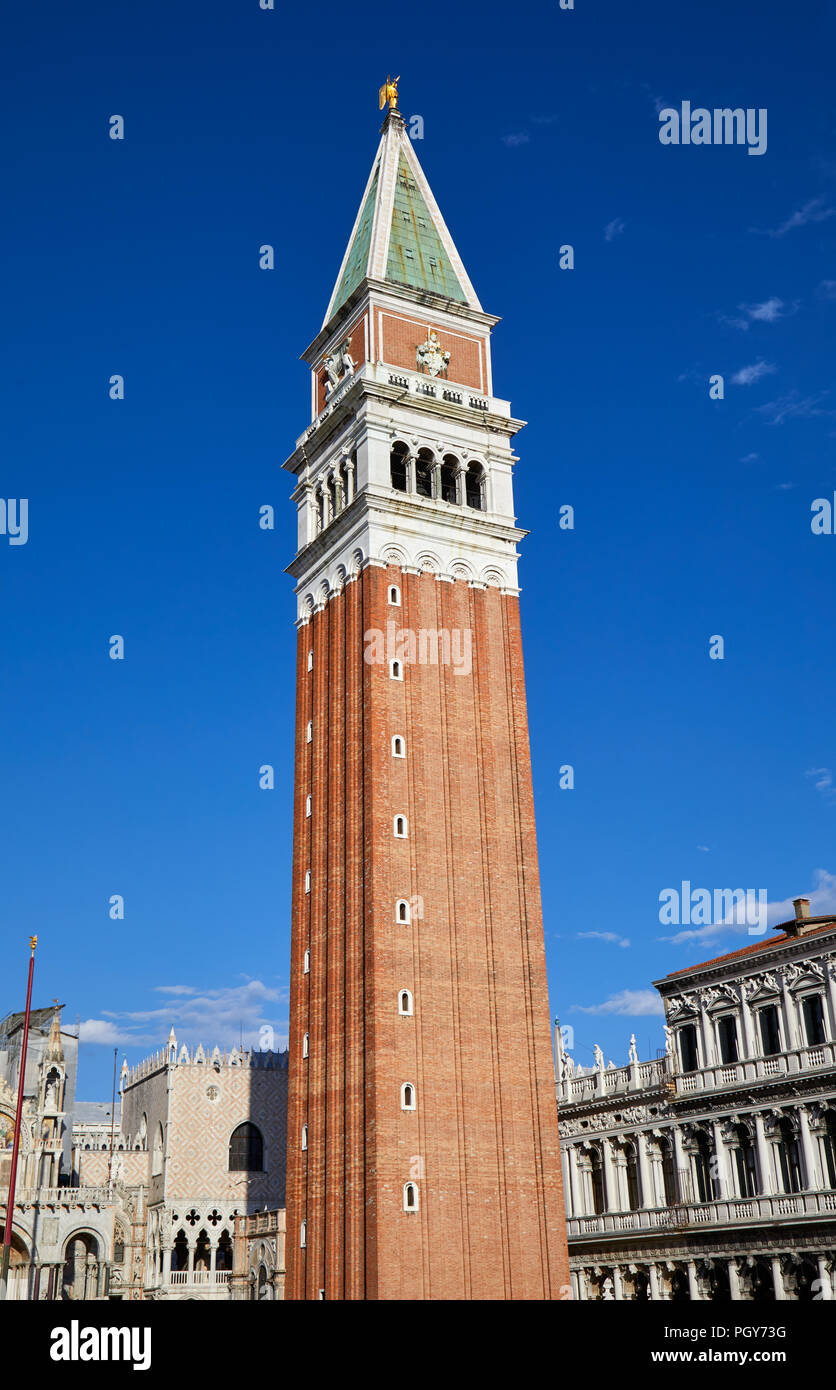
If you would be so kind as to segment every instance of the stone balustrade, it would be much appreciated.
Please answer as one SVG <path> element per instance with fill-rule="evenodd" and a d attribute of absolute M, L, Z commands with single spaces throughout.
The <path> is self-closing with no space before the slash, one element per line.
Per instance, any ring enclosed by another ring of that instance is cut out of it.
<path fill-rule="evenodd" d="M 836 1220 L 836 1191 L 828 1192 L 814 1191 L 797 1193 L 726 1199 L 704 1203 L 681 1204 L 671 1207 L 620 1212 L 608 1212 L 590 1216 L 570 1217 L 567 1222 L 569 1240 L 575 1240 L 594 1235 L 691 1228 L 736 1227 L 743 1223 L 777 1223 L 819 1219 Z"/>
<path fill-rule="evenodd" d="M 676 1073 L 675 1080 L 677 1097 L 703 1092 L 712 1092 L 761 1080 L 836 1067 L 836 1043 L 826 1042 L 815 1046 L 799 1048 L 768 1056 L 758 1056 L 733 1063 L 717 1063 L 692 1072 Z"/>

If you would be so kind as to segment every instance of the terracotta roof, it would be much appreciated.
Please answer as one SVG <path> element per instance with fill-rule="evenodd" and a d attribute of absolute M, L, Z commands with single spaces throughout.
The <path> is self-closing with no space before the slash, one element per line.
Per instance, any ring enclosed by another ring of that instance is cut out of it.
<path fill-rule="evenodd" d="M 836 926 L 836 918 L 820 919 L 826 924 L 803 933 L 803 937 L 795 933 L 785 932 L 767 941 L 759 942 L 721 956 L 671 972 L 663 978 L 666 980 L 728 961 L 770 950 L 787 942 L 802 939 L 806 940 Z"/>

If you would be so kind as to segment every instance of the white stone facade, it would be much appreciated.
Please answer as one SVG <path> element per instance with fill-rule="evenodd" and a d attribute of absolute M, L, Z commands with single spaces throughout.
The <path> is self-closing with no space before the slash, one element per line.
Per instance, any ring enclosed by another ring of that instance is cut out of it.
<path fill-rule="evenodd" d="M 664 1003 L 666 1044 L 657 1059 L 605 1070 L 602 1057 L 590 1072 L 578 1074 L 557 1033 L 557 1084 L 573 1293 L 579 1299 L 829 1300 L 836 1297 L 836 919 L 807 917 L 806 900 L 797 900 L 797 920 L 783 925 L 781 936 L 656 981 Z"/>

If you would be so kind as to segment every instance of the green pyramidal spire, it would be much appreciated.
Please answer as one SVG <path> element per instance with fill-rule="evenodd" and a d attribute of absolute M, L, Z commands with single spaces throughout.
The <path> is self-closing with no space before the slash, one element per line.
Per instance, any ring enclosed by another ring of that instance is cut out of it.
<path fill-rule="evenodd" d="M 424 292 L 431 292 L 481 312 L 480 304 L 409 140 L 404 120 L 396 110 L 390 110 L 384 123 L 381 141 L 323 324 L 327 324 L 365 278 L 389 282 Z"/>

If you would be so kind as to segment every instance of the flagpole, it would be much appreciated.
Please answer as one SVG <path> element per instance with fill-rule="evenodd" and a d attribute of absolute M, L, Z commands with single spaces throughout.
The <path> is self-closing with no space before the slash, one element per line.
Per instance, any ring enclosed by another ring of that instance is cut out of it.
<path fill-rule="evenodd" d="M 18 1161 L 24 1090 L 34 965 L 34 957 L 37 944 L 37 937 L 33 935 L 30 939 L 30 955 L 26 1001 L 21 1049 L 21 1058 L 11 1163 L 6 1209 L 6 1215 L 2 1255 L 0 1266 L 0 1300 L 6 1299 L 11 1247 L 17 1167 Z"/>
<path fill-rule="evenodd" d="M 115 1120 L 115 1102 L 118 1048 L 114 1048 L 113 1081 L 111 1119 L 110 1144 L 109 1175 L 109 1180 L 108 1185 L 109 1195 L 112 1195 L 113 1179 L 114 1126 Z"/>

